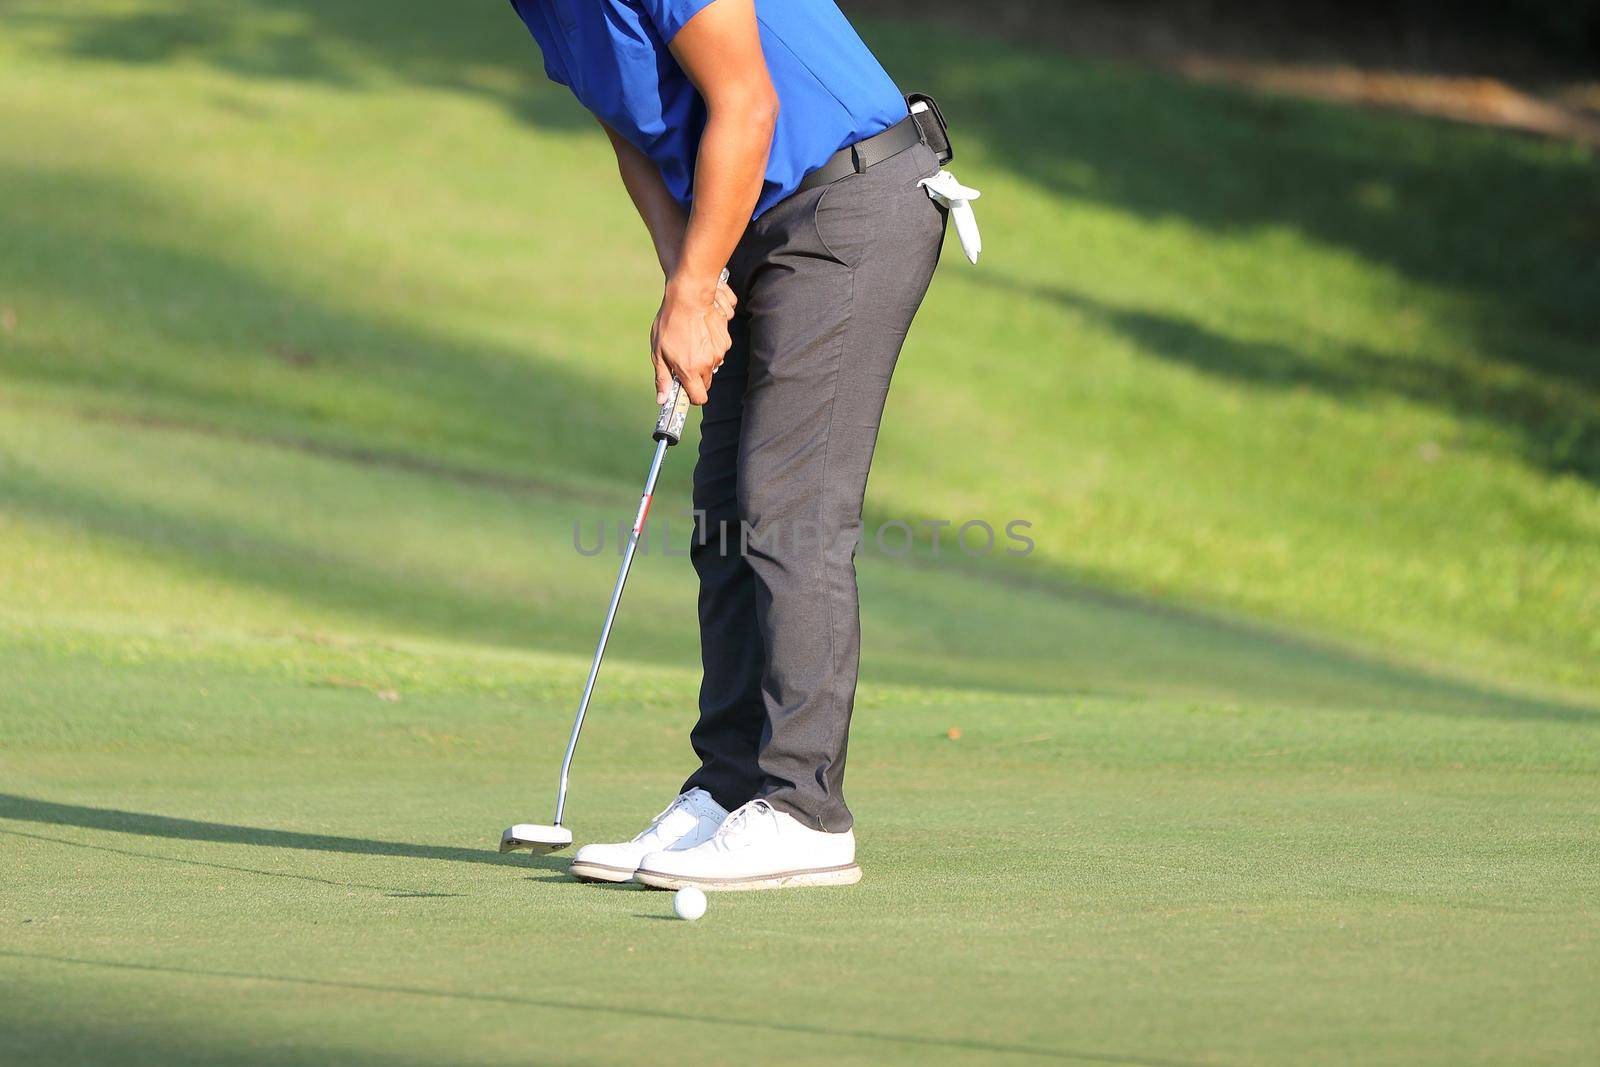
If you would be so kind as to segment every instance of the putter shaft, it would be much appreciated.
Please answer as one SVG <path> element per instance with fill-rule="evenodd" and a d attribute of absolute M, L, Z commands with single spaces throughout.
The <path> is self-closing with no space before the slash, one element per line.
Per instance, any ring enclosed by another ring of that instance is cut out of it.
<path fill-rule="evenodd" d="M 561 767 L 553 828 L 559 832 L 562 828 L 571 766 L 610 635 L 667 451 L 681 439 L 690 406 L 688 394 L 674 377 L 670 389 L 660 408 L 652 437 L 656 444 L 637 514 L 627 541 L 618 575 L 607 610 Z M 542 844 L 559 849 L 563 844 L 550 845 L 546 842 L 519 842 L 513 826 L 502 835 L 501 851 Z M 730 273 L 724 269 L 720 281 L 726 284 Z"/>
<path fill-rule="evenodd" d="M 628 576 L 667 450 L 673 442 L 663 437 L 658 442 L 649 469 L 638 512 L 627 542 L 619 572 L 606 614 L 561 768 L 554 822 L 555 826 L 562 826 L 570 769 L 586 714 Z"/>

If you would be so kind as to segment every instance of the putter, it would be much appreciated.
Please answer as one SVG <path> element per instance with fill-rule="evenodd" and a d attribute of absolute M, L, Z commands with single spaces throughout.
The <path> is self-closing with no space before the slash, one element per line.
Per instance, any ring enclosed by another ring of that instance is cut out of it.
<path fill-rule="evenodd" d="M 666 402 L 662 405 L 652 437 L 657 443 L 636 517 L 624 551 L 623 557 L 561 767 L 553 824 L 517 824 L 503 831 L 499 849 L 503 853 L 526 849 L 536 855 L 557 851 L 570 845 L 573 839 L 570 829 L 563 825 L 570 769 L 607 644 L 667 450 L 681 439 L 690 403 L 688 395 L 675 378 Z"/>

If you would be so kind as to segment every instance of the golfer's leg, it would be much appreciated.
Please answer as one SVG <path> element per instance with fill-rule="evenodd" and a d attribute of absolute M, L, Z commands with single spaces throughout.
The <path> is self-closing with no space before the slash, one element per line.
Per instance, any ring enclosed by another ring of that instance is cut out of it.
<path fill-rule="evenodd" d="M 703 673 L 699 704 L 700 717 L 690 737 L 701 764 L 682 789 L 703 788 L 720 804 L 730 810 L 753 798 L 764 777 L 757 764 L 757 752 L 766 717 L 760 690 L 764 654 L 756 619 L 756 582 L 750 567 L 739 551 L 740 529 L 736 498 L 743 398 L 748 376 L 748 324 L 741 316 L 732 323 L 733 346 L 713 383 L 702 414 L 700 452 L 694 475 L 693 501 L 697 516 L 690 554 L 700 580 L 699 611 Z"/>
<path fill-rule="evenodd" d="M 893 368 L 937 261 L 944 219 L 915 182 L 937 169 L 931 153 L 921 148 L 836 184 L 792 219 L 774 220 L 793 228 L 789 246 L 774 255 L 749 296 L 752 336 L 738 475 L 740 510 L 750 529 L 746 555 L 757 579 L 755 604 L 767 655 L 762 686 L 769 731 L 760 748 L 761 796 L 814 829 L 840 833 L 853 825 L 842 791 L 848 732 L 856 684 L 860 636 L 854 561 L 868 472 Z"/>

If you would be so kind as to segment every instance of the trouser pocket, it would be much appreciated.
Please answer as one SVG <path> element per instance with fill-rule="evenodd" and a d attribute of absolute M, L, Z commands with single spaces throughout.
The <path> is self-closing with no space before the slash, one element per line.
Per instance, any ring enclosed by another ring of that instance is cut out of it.
<path fill-rule="evenodd" d="M 931 203 L 917 182 L 938 172 L 937 158 L 929 147 L 919 144 L 861 173 L 848 176 L 823 188 L 811 209 L 812 228 L 823 252 L 838 263 L 853 268 L 860 266 L 864 258 L 877 252 L 894 255 L 894 250 L 908 242 L 916 244 L 929 223 Z M 937 209 L 931 209 L 932 217 L 938 217 Z"/>

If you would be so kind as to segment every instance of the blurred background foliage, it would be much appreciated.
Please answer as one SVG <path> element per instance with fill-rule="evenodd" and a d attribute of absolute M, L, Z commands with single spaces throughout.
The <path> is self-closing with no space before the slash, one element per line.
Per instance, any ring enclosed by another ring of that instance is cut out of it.
<path fill-rule="evenodd" d="M 1548 75 L 1595 69 L 1600 62 L 1600 3 L 1595 0 L 1378 0 L 1180 0 L 997 0 L 977 6 L 930 0 L 913 5 L 902 0 L 842 0 L 848 9 L 908 12 L 914 8 L 944 17 L 959 12 L 1001 24 L 1041 23 L 1080 27 L 1086 33 L 1111 25 L 1147 41 L 1163 39 L 1198 49 L 1248 41 L 1283 55 L 1356 57 L 1382 51 L 1415 64 L 1436 65 L 1442 58 L 1489 68 L 1539 63 Z"/>

